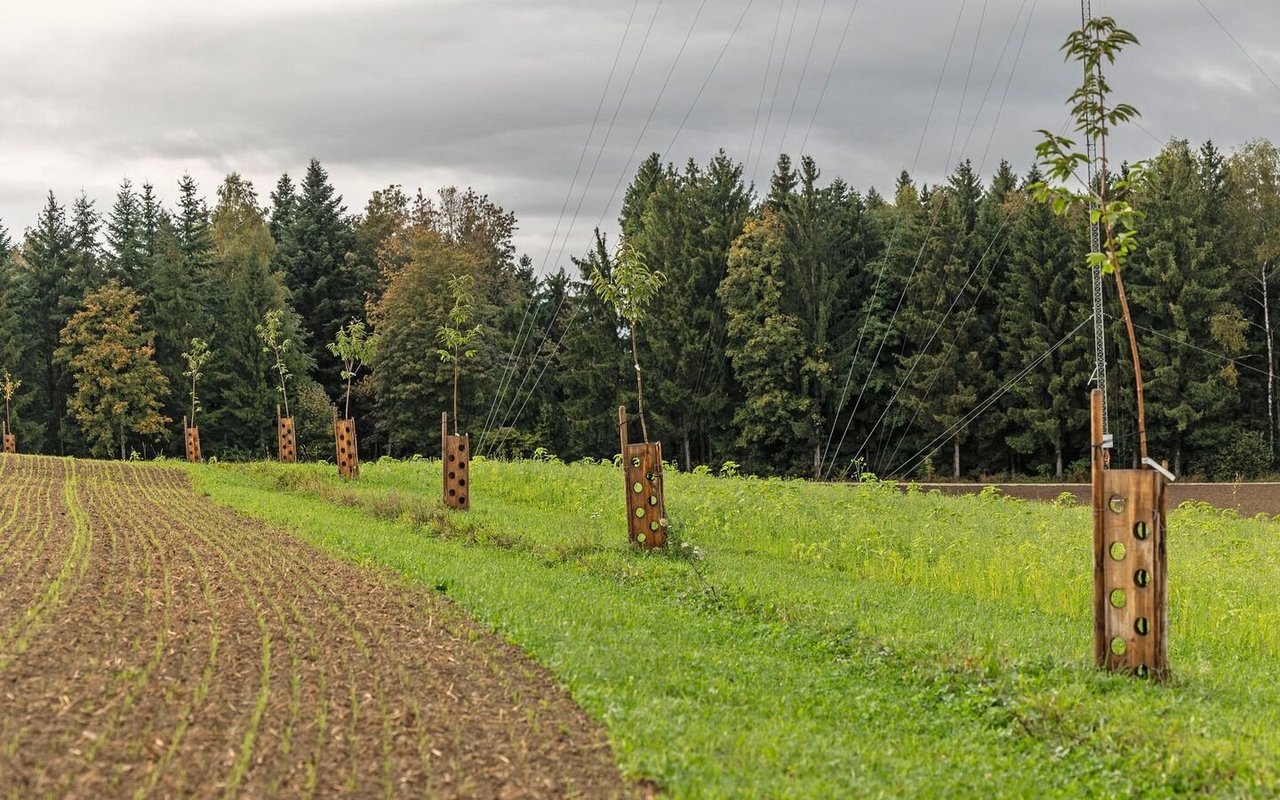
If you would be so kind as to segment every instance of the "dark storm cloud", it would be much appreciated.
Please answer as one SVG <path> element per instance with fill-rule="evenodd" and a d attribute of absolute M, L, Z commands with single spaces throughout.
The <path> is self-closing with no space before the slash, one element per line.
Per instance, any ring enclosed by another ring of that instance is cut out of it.
<path fill-rule="evenodd" d="M 227 0 L 217 5 L 131 0 L 109 5 L 57 0 L 37 9 L 5 13 L 0 69 L 0 217 L 11 230 L 29 225 L 49 187 L 66 203 L 83 188 L 105 210 L 121 177 L 154 181 L 165 198 L 184 169 L 196 176 L 210 196 L 222 174 L 236 169 L 253 178 L 264 197 L 280 171 L 298 173 L 313 154 L 324 162 L 353 212 L 372 190 L 393 181 L 430 190 L 444 183 L 474 186 L 519 215 L 522 245 L 538 262 L 585 249 L 591 226 L 612 221 L 626 181 L 644 155 L 655 150 L 673 162 L 707 158 L 722 146 L 761 185 L 780 150 L 811 152 L 826 176 L 889 189 L 901 168 L 934 183 L 964 157 L 989 174 L 1001 157 L 1023 172 L 1030 164 L 1038 127 L 1060 127 L 1076 71 L 1056 51 L 1068 29 L 1079 22 L 1078 4 L 1059 0 L 954 0 L 946 2 L 860 1 L 833 65 L 853 0 L 616 0 L 540 2 L 364 2 L 281 0 L 264 9 L 247 0 Z M 1214 138 L 1224 149 L 1277 130 L 1280 96 L 1194 0 L 1094 2 L 1095 12 L 1116 14 L 1143 39 L 1143 48 L 1125 53 L 1112 79 L 1118 95 L 1143 110 L 1143 126 L 1116 138 L 1119 157 L 1147 157 L 1168 137 Z M 1280 18 L 1269 0 L 1205 2 L 1268 72 L 1280 76 Z M 618 65 L 603 104 L 600 97 L 615 57 Z"/>

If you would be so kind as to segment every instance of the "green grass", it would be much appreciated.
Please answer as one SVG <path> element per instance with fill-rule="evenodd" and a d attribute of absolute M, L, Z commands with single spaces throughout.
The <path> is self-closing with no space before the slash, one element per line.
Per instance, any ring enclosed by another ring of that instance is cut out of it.
<path fill-rule="evenodd" d="M 1280 524 L 1201 510 L 1182 510 L 1172 516 L 1169 554 L 1172 681 L 1164 686 L 1098 672 L 1091 667 L 1091 565 L 1089 512 L 991 497 L 948 498 L 876 485 L 841 486 L 668 473 L 667 506 L 679 541 L 669 554 L 643 554 L 625 545 L 622 480 L 616 470 L 592 464 L 474 462 L 474 511 L 464 515 L 439 510 L 439 462 L 382 462 L 364 465 L 360 481 L 341 481 L 327 466 L 231 465 L 191 468 L 198 490 L 357 562 L 383 565 L 445 594 L 552 670 L 587 711 L 606 725 L 624 773 L 655 780 L 676 797 L 1057 796 L 1275 795 L 1280 783 Z"/>

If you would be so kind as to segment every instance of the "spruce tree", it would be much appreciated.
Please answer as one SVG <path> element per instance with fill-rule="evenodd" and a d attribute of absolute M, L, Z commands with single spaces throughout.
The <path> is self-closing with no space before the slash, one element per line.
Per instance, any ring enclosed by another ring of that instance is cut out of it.
<path fill-rule="evenodd" d="M 604 235 L 597 229 L 594 233 L 593 246 L 585 255 L 572 257 L 579 273 L 578 279 L 573 282 L 566 315 L 574 321 L 563 333 L 562 346 L 556 365 L 556 382 L 566 429 L 566 440 L 557 453 L 568 460 L 586 456 L 608 458 L 618 452 L 618 433 L 616 420 L 608 412 L 626 401 L 625 387 L 629 378 L 630 363 L 620 330 L 620 323 L 614 310 L 603 303 L 590 286 L 589 276 L 596 272 L 611 276 L 613 267 L 612 253 Z"/>
<path fill-rule="evenodd" d="M 21 291 L 22 316 L 33 329 L 31 352 L 39 365 L 39 379 L 28 384 L 36 393 L 36 408 L 40 410 L 39 421 L 45 428 L 45 439 L 39 448 L 65 455 L 74 440 L 74 428 L 66 422 L 66 399 L 70 387 L 64 365 L 54 359 L 61 331 L 69 318 L 67 298 L 81 299 L 82 295 L 72 281 L 75 259 L 75 235 L 67 222 L 64 210 L 51 191 L 35 225 L 26 232 L 22 255 L 27 266 Z"/>
<path fill-rule="evenodd" d="M 1066 219 L 1057 216 L 1044 204 L 1034 203 L 1026 192 L 1015 195 L 1009 202 L 1015 204 L 1009 237 L 1007 278 L 999 284 L 1003 298 L 999 314 L 1000 383 L 1011 381 L 1033 361 L 1089 317 L 1091 299 L 1088 273 L 1075 267 L 1078 249 L 1072 228 L 1084 229 L 1088 222 L 1081 213 Z M 1005 438 L 1020 468 L 1042 466 L 1060 480 L 1064 477 L 1068 459 L 1075 460 L 1088 451 L 1088 407 L 1080 400 L 1087 395 L 1092 356 L 1091 329 L 1087 325 L 1012 386 L 1007 404 L 1008 428 Z M 1028 186 L 1042 181 L 1042 174 L 1034 168 L 1024 182 Z"/>
<path fill-rule="evenodd" d="M 737 382 L 743 387 L 746 396 L 734 415 L 734 424 L 739 432 L 737 447 L 746 468 L 763 473 L 804 474 L 812 468 L 812 417 L 815 403 L 805 390 L 804 373 L 808 347 L 803 337 L 801 320 L 783 311 L 788 244 L 785 225 L 773 206 L 767 204 L 758 217 L 748 220 L 730 252 L 728 273 L 719 290 L 727 317 L 727 350 Z"/>
<path fill-rule="evenodd" d="M 340 390 L 340 371 L 336 358 L 325 348 L 325 343 L 333 341 L 340 327 L 348 320 L 362 316 L 365 299 L 347 257 L 352 245 L 351 227 L 344 215 L 341 196 L 336 193 L 319 161 L 311 159 L 288 225 L 281 231 L 279 260 L 310 341 L 308 352 L 318 369 L 318 380 L 334 398 Z M 282 195 L 276 203 L 288 203 Z"/>
<path fill-rule="evenodd" d="M 228 175 L 218 190 L 218 203 L 212 214 L 213 261 L 207 296 L 213 309 L 211 333 L 201 336 L 219 342 L 206 372 L 204 394 L 208 402 L 201 429 L 208 429 L 208 438 L 227 452 L 261 456 L 273 450 L 275 438 L 273 421 L 277 396 L 268 358 L 255 331 L 268 311 L 280 309 L 287 336 L 305 348 L 305 337 L 299 317 L 293 310 L 282 277 L 270 268 L 275 246 L 252 183 L 235 173 Z M 314 365 L 304 350 L 291 353 L 290 373 L 304 377 Z"/>
<path fill-rule="evenodd" d="M 1214 353 L 1233 357 L 1245 350 L 1246 319 L 1232 301 L 1229 261 L 1219 256 L 1214 219 L 1222 202 L 1222 163 L 1213 152 L 1197 154 L 1185 140 L 1171 142 L 1149 165 L 1146 186 L 1133 197 L 1134 206 L 1144 214 L 1141 224 L 1145 246 L 1130 260 L 1131 290 L 1135 324 L 1162 334 L 1146 337 L 1144 364 L 1147 384 L 1150 439 L 1154 451 L 1165 455 L 1176 473 L 1226 445 L 1232 438 L 1238 399 L 1238 369 Z"/>
<path fill-rule="evenodd" d="M 126 287 L 141 288 L 147 266 L 147 259 L 142 202 L 129 180 L 123 179 L 113 207 L 107 218 L 106 233 L 108 248 L 107 265 L 109 274 Z"/>

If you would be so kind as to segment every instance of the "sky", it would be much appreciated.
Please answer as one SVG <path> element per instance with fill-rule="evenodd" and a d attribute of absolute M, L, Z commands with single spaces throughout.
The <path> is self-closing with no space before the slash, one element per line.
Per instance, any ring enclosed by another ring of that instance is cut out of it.
<path fill-rule="evenodd" d="M 161 199 L 172 204 L 181 174 L 189 171 L 211 203 L 222 176 L 236 170 L 253 181 L 264 203 L 281 172 L 300 177 L 311 157 L 321 160 L 351 214 L 359 213 L 373 190 L 396 184 L 430 193 L 445 185 L 475 188 L 518 217 L 517 247 L 544 273 L 588 249 L 592 228 L 613 229 L 622 195 L 639 162 L 652 151 L 679 165 L 726 150 L 757 186 L 764 186 L 779 152 L 813 155 L 824 177 L 888 193 L 903 168 L 922 182 L 938 182 L 966 157 L 988 177 L 1002 158 L 1023 174 L 1033 161 L 1038 128 L 1061 129 L 1067 121 L 1065 98 L 1078 82 L 1078 69 L 1057 50 L 1081 16 L 1075 0 L 342 0 L 0 0 L 0 221 L 17 240 L 52 192 L 67 206 L 82 191 L 106 213 L 122 179 L 153 182 Z M 1117 98 L 1139 107 L 1140 125 L 1117 133 L 1111 149 L 1116 158 L 1148 158 L 1169 138 L 1212 139 L 1226 152 L 1248 140 L 1280 135 L 1280 9 L 1274 0 L 1093 0 L 1094 14 L 1111 14 L 1143 44 L 1124 52 L 1109 77 Z"/>

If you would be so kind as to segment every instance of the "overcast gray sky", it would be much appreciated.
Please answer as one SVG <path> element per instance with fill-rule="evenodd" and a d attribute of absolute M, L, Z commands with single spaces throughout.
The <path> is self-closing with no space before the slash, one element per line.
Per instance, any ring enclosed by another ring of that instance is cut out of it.
<path fill-rule="evenodd" d="M 360 211 L 372 190 L 394 183 L 429 191 L 446 184 L 475 187 L 519 217 L 518 247 L 544 269 L 586 249 L 594 225 L 612 226 L 625 184 L 644 155 L 655 150 L 674 162 L 705 160 L 722 146 L 761 186 L 780 151 L 811 153 L 826 177 L 889 190 L 901 168 L 933 183 L 965 156 L 988 175 L 1002 157 L 1023 173 L 1032 160 L 1036 129 L 1066 122 L 1064 99 L 1078 76 L 1056 50 L 1081 17 L 1077 0 L 365 0 L 4 0 L 0 12 L 0 219 L 16 239 L 32 223 L 50 188 L 67 205 L 83 189 L 105 213 L 122 178 L 153 182 L 168 203 L 184 170 L 196 177 L 211 202 L 220 177 L 235 169 L 253 180 L 264 200 L 281 171 L 299 175 L 312 155 L 323 162 L 351 212 Z M 1094 12 L 1112 14 L 1144 44 L 1125 53 L 1111 78 L 1117 97 L 1139 107 L 1142 127 L 1119 135 L 1114 145 L 1122 157 L 1150 156 L 1166 138 L 1213 139 L 1226 151 L 1251 138 L 1280 136 L 1280 90 L 1262 72 L 1280 81 L 1280 3 L 1262 0 L 1093 0 Z M 1255 67 L 1209 15 L 1206 6 L 1262 68 Z"/>

